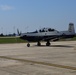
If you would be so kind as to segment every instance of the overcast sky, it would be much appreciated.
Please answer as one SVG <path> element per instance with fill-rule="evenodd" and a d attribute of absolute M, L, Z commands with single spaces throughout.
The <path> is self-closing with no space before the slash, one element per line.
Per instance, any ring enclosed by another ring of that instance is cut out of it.
<path fill-rule="evenodd" d="M 68 25 L 71 21 L 72 22 L 75 24 L 75 30 L 76 28 L 76 0 L 0 0 L 0 33 L 4 32 L 2 33 L 6 34 L 16 32 L 17 28 L 21 31 L 22 31 L 22 32 L 33 31 L 40 28 L 47 27 L 55 28 L 55 29 L 60 31 L 62 30 L 66 30 L 68 29 Z"/>

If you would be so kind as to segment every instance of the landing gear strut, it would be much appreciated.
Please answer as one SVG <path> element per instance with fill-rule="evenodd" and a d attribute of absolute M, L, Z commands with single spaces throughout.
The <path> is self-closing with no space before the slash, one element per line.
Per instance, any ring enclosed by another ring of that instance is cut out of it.
<path fill-rule="evenodd" d="M 48 41 L 47 40 L 46 46 L 50 46 L 50 42 Z"/>
<path fill-rule="evenodd" d="M 37 46 L 41 46 L 41 43 L 39 42 L 38 41 Z"/>
<path fill-rule="evenodd" d="M 28 42 L 27 47 L 30 47 L 30 44 Z"/>

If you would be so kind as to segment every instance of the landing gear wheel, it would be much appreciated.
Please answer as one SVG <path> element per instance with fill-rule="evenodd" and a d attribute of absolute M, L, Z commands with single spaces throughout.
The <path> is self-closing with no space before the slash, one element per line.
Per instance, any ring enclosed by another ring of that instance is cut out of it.
<path fill-rule="evenodd" d="M 39 42 L 38 41 L 37 46 L 41 46 L 41 43 Z"/>
<path fill-rule="evenodd" d="M 27 47 L 30 47 L 30 44 L 28 42 Z"/>
<path fill-rule="evenodd" d="M 47 40 L 46 46 L 50 46 L 50 42 L 48 41 Z"/>

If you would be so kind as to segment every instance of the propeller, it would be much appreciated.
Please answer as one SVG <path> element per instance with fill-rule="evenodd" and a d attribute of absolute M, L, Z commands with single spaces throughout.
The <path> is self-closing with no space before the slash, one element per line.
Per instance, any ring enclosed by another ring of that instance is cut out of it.
<path fill-rule="evenodd" d="M 20 32 L 18 28 L 17 31 L 17 36 L 20 36 L 21 34 L 21 30 Z"/>

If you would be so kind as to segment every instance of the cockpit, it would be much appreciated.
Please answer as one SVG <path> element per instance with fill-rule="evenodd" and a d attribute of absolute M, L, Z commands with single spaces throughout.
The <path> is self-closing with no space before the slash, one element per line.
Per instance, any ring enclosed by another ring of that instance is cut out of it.
<path fill-rule="evenodd" d="M 55 29 L 49 28 L 42 28 L 42 29 L 34 31 L 33 33 L 44 32 L 50 32 L 55 31 Z"/>
<path fill-rule="evenodd" d="M 39 32 L 50 32 L 55 31 L 55 29 L 47 28 L 42 28 L 44 29 L 40 29 Z"/>

